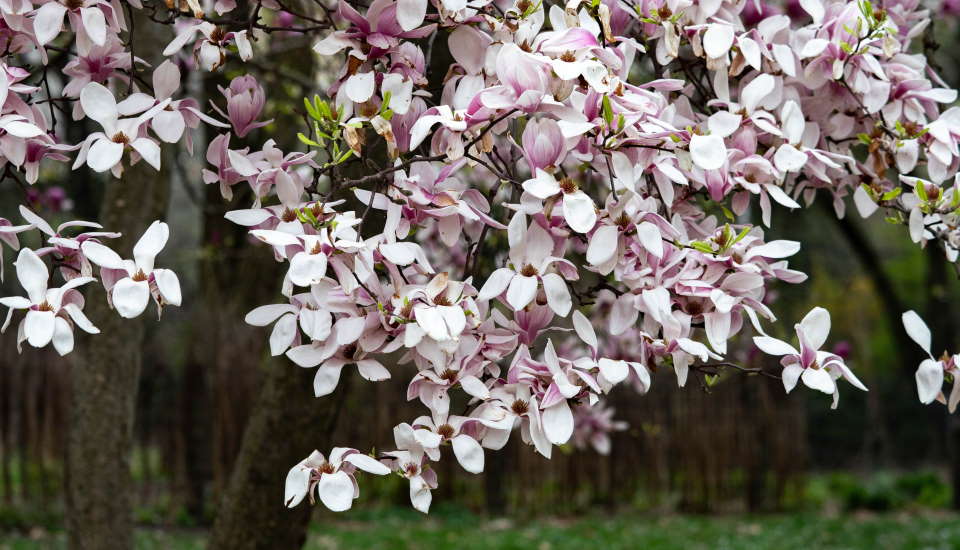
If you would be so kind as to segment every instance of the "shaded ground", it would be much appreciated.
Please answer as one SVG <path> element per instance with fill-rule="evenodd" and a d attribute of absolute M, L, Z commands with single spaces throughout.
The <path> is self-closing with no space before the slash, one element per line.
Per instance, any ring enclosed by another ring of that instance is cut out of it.
<path fill-rule="evenodd" d="M 709 517 L 673 516 L 660 518 L 624 515 L 563 520 L 541 519 L 524 522 L 485 520 L 469 515 L 449 515 L 424 517 L 399 511 L 358 513 L 354 512 L 352 521 L 338 521 L 329 526 L 317 521 L 306 548 L 313 550 L 356 549 L 418 549 L 443 550 L 498 549 L 549 550 L 602 548 L 606 549 L 635 548 L 672 550 L 723 549 L 763 550 L 820 549 L 859 549 L 882 550 L 941 549 L 960 550 L 960 516 L 944 514 L 852 515 L 834 518 L 805 515 L 748 517 Z M 143 530 L 138 533 L 137 548 L 182 550 L 203 548 L 204 531 Z M 36 531 L 26 535 L 0 535 L 0 550 L 65 549 L 64 534 Z"/>

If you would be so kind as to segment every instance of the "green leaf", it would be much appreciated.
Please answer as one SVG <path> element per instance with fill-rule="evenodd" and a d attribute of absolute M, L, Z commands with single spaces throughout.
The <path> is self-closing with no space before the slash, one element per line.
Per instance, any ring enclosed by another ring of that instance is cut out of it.
<path fill-rule="evenodd" d="M 613 114 L 612 109 L 608 95 L 604 95 L 602 99 L 602 110 L 603 118 L 609 128 L 612 124 L 613 118 Z"/>
<path fill-rule="evenodd" d="M 296 135 L 300 141 L 305 144 L 312 147 L 320 147 L 320 144 L 314 141 L 301 132 Z"/>

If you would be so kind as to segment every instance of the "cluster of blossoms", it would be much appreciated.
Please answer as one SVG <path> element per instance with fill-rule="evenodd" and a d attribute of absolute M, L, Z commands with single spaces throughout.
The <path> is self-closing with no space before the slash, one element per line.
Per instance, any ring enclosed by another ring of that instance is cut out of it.
<path fill-rule="evenodd" d="M 775 322 L 767 286 L 807 279 L 787 262 L 800 248 L 798 241 L 766 239 L 775 203 L 791 211 L 827 199 L 843 217 L 848 196 L 864 218 L 882 209 L 918 243 L 935 242 L 953 262 L 960 246 L 960 189 L 942 187 L 960 168 L 960 111 L 942 107 L 956 100 L 915 47 L 931 16 L 916 0 L 801 0 L 797 7 L 714 0 L 570 0 L 564 4 L 511 0 L 375 0 L 364 8 L 341 0 L 320 18 L 290 12 L 279 2 L 261 1 L 244 13 L 234 1 L 0 0 L 7 54 L 1 74 L 0 152 L 9 175 L 35 183 L 42 158 L 121 176 L 125 166 L 143 161 L 159 169 L 162 143 L 194 148 L 190 130 L 205 124 L 222 132 L 208 142 L 202 179 L 231 200 L 239 183 L 255 200 L 226 215 L 287 265 L 279 303 L 255 308 L 246 322 L 271 327 L 270 353 L 316 371 L 313 391 L 319 398 L 335 391 L 345 367 L 371 382 L 411 374 L 406 396 L 423 404 L 427 414 L 394 427 L 394 449 L 373 457 L 348 447 L 313 453 L 289 472 L 285 501 L 290 507 L 315 494 L 331 510 L 347 510 L 359 493 L 355 472 L 407 477 L 412 505 L 426 513 L 438 481 L 433 467 L 447 445 L 467 472 L 482 472 L 486 450 L 500 450 L 515 433 L 546 458 L 561 444 L 609 450 L 609 433 L 621 429 L 604 398 L 618 383 L 646 393 L 657 369 L 672 370 L 680 387 L 698 372 L 706 376 L 736 365 L 725 360 L 730 341 L 750 331 L 759 350 L 782 359 L 780 376 L 788 393 L 798 382 L 839 399 L 839 379 L 866 390 L 840 356 L 822 350 L 830 328 L 830 314 L 817 307 L 795 326 L 799 349 L 767 334 L 763 324 Z M 20 251 L 16 271 L 28 295 L 0 300 L 11 309 L 27 309 L 19 340 L 67 353 L 73 347 L 72 323 L 91 333 L 78 287 L 92 281 L 94 264 L 118 314 L 135 318 L 153 297 L 159 308 L 181 302 L 175 274 L 153 265 L 169 234 L 162 222 L 151 226 L 126 261 L 102 243 L 117 235 L 99 231 L 64 237 L 62 229 L 99 226 L 79 221 L 54 229 L 24 208 L 25 226 L 0 220 L 0 240 L 17 248 L 16 233 L 36 228 L 48 236 L 49 248 Z M 304 102 L 311 127 L 299 138 L 310 152 L 284 151 L 270 138 L 257 148 L 242 141 L 266 128 L 264 90 L 253 74 L 235 77 L 209 109 L 179 93 L 182 69 L 213 71 L 254 58 L 255 44 L 277 29 L 318 36 L 314 51 L 341 64 L 327 97 Z M 135 74 L 147 65 L 131 53 L 125 16 L 140 8 L 185 23 L 162 53 L 171 58 L 152 69 L 152 90 Z M 32 98 L 27 58 L 46 64 L 53 53 L 68 56 L 59 98 L 49 97 L 50 117 Z M 89 118 L 103 128 L 75 145 L 61 144 L 54 132 L 54 99 L 72 106 L 72 119 Z M 918 373 L 921 401 L 930 402 L 957 362 L 928 360 Z M 426 46 L 448 50 L 451 65 L 431 68 Z M 49 290 L 45 255 L 62 272 L 64 287 Z M 916 321 L 910 318 L 907 331 L 927 349 Z M 760 225 L 749 224 L 751 208 L 759 212 Z M 442 88 L 429 88 L 439 70 Z"/>

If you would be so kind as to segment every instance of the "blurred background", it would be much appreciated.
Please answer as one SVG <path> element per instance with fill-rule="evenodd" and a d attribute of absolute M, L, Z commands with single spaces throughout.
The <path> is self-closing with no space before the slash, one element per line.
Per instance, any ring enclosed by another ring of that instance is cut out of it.
<path fill-rule="evenodd" d="M 799 215 L 775 210 L 772 235 L 802 236 L 804 247 L 790 265 L 811 276 L 802 286 L 776 286 L 773 308 L 787 329 L 814 305 L 825 306 L 834 316 L 830 343 L 871 390 L 865 393 L 842 384 L 839 410 L 830 410 L 830 398 L 802 388 L 786 396 L 779 380 L 731 374 L 708 388 L 699 377 L 681 390 L 670 372 L 655 373 L 651 391 L 645 397 L 623 387 L 610 398 L 616 417 L 629 427 L 614 434 L 609 456 L 569 446 L 548 462 L 514 438 L 503 453 L 488 452 L 485 474 L 469 475 L 452 460 L 440 461 L 432 520 L 410 511 L 405 480 L 365 478 L 353 511 L 335 518 L 323 509 L 313 512 L 331 541 L 355 522 L 381 526 L 441 521 L 465 532 L 476 518 L 502 518 L 550 527 L 548 518 L 577 518 L 525 536 L 547 544 L 568 529 L 568 541 L 584 524 L 607 525 L 597 515 L 636 515 L 651 525 L 689 537 L 719 537 L 732 532 L 703 514 L 767 520 L 741 520 L 732 536 L 761 536 L 805 517 L 847 518 L 875 514 L 923 513 L 911 529 L 938 530 L 946 548 L 960 539 L 952 509 L 960 508 L 960 429 L 942 405 L 922 406 L 917 399 L 913 375 L 922 353 L 902 332 L 900 313 L 916 308 L 933 328 L 935 352 L 958 349 L 959 278 L 937 250 L 919 250 L 903 230 L 876 217 L 866 224 L 850 206 L 847 218 L 838 221 L 824 196 Z M 302 394 L 311 400 L 310 377 L 284 358 L 269 358 L 268 330 L 244 325 L 243 316 L 256 306 L 278 302 L 283 269 L 266 249 L 249 242 L 243 230 L 223 219 L 226 210 L 248 207 L 252 198 L 241 191 L 229 202 L 199 178 L 208 136 L 195 134 L 196 155 L 168 151 L 161 185 L 173 239 L 159 260 L 181 275 L 184 307 L 166 309 L 162 322 L 146 314 L 142 370 L 136 406 L 132 465 L 136 523 L 141 527 L 172 532 L 202 532 L 211 526 L 233 471 L 248 422 L 259 408 L 285 405 L 261 391 L 270 376 L 300 376 Z M 56 542 L 64 524 L 64 464 L 70 408 L 70 358 L 62 359 L 50 350 L 16 352 L 14 330 L 0 339 L 0 540 Z M 339 444 L 366 449 L 392 446 L 392 425 L 424 413 L 420 404 L 403 400 L 410 373 L 395 372 L 390 381 L 371 385 L 348 368 L 337 394 L 313 402 L 315 411 L 295 434 L 270 441 L 270 445 L 293 449 L 298 457 Z M 322 89 L 325 68 L 306 61 L 310 42 L 294 34 L 269 38 L 276 62 L 256 68 L 270 100 L 263 116 L 275 122 L 246 138 L 255 148 L 271 137 L 285 150 L 301 149 L 295 136 L 302 126 L 301 99 Z M 44 164 L 40 183 L 25 190 L 9 179 L 0 182 L 0 216 L 17 221 L 16 207 L 26 197 L 50 222 L 100 218 L 105 186 L 136 183 L 107 181 L 54 162 Z M 185 72 L 184 84 L 193 96 L 224 104 L 218 89 L 238 73 L 214 75 Z M 944 77 L 956 87 L 954 27 L 942 23 L 935 26 Z M 354 544 L 372 548 L 390 538 L 386 532 L 365 542 L 365 529 L 353 529 Z M 736 360 L 753 367 L 761 360 L 744 341 Z M 267 483 L 281 507 L 285 471 Z M 10 269 L 0 296 L 20 293 Z M 77 142 L 85 131 L 74 123 L 66 141 Z M 86 347 L 94 337 L 82 335 L 76 347 Z M 677 513 L 693 519 L 671 524 Z M 86 292 L 99 301 L 101 289 Z"/>

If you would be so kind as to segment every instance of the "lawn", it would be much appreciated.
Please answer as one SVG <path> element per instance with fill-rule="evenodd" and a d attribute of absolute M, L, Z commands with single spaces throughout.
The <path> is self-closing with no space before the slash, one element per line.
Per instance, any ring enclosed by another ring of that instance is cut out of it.
<path fill-rule="evenodd" d="M 537 550 L 642 548 L 647 549 L 719 550 L 862 549 L 878 550 L 947 549 L 960 550 L 960 516 L 944 514 L 924 514 L 852 515 L 840 519 L 806 515 L 737 517 L 666 516 L 662 517 L 619 515 L 610 518 L 598 516 L 580 519 L 541 519 L 524 522 L 480 519 L 471 515 L 450 515 L 423 517 L 392 511 L 387 513 L 370 513 L 358 518 L 327 525 L 318 523 L 312 530 L 307 547 L 312 550 L 356 549 L 371 550 L 428 549 L 432 550 L 509 549 Z M 151 530 L 138 531 L 138 549 L 203 549 L 203 531 Z M 34 532 L 30 535 L 0 536 L 0 550 L 56 549 L 65 547 L 63 533 Z"/>

